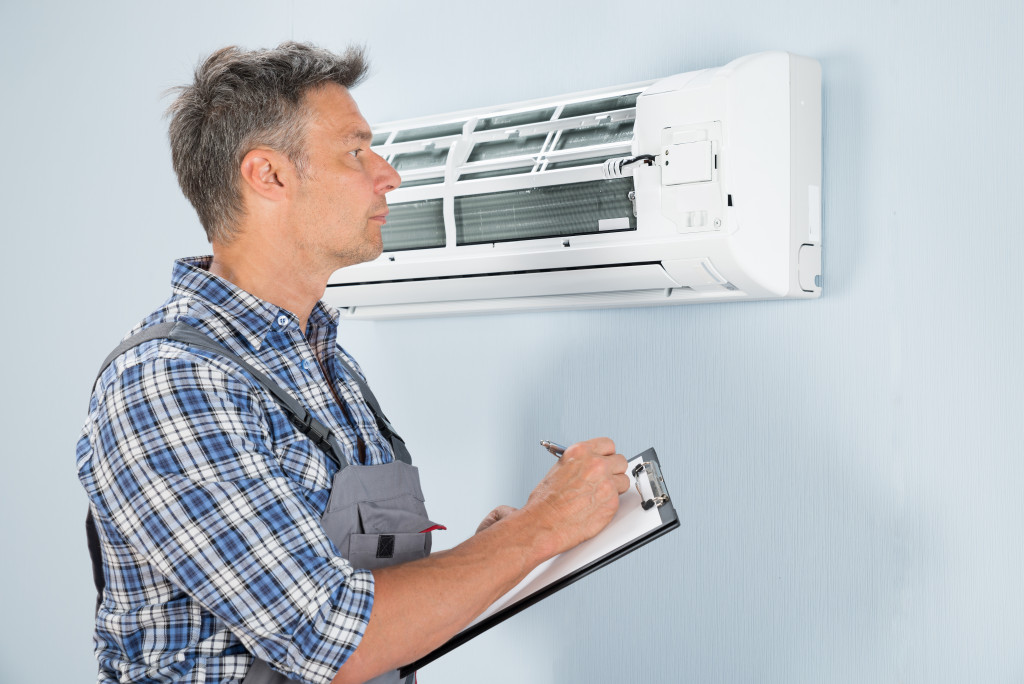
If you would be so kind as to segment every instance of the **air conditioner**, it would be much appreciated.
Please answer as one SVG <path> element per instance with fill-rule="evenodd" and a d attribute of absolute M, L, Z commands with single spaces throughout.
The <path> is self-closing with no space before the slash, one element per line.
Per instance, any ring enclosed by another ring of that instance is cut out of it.
<path fill-rule="evenodd" d="M 517 310 L 654 305 L 750 300 L 817 298 L 821 291 L 821 78 L 817 61 L 783 52 L 765 52 L 737 59 L 720 68 L 690 72 L 654 81 L 375 126 L 372 146 L 402 175 L 402 186 L 388 195 L 391 213 L 383 230 L 384 253 L 374 261 L 341 269 L 330 278 L 325 298 L 351 318 L 383 318 Z"/>

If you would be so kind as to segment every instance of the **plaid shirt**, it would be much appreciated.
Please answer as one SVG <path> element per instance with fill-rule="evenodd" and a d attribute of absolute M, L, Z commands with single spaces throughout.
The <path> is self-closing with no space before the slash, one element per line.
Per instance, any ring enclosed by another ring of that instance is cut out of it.
<path fill-rule="evenodd" d="M 371 612 L 374 586 L 372 573 L 351 567 L 320 526 L 335 469 L 330 459 L 294 427 L 272 398 L 232 362 L 173 341 L 154 339 L 122 354 L 103 372 L 90 399 L 89 415 L 77 446 L 77 473 L 88 495 L 101 540 L 106 587 L 96 620 L 95 646 L 99 664 L 99 682 L 241 682 L 256 655 L 303 682 L 328 683 L 360 642 Z M 207 272 L 210 257 L 178 260 L 173 271 L 171 298 L 131 332 L 165 321 L 183 321 L 203 331 L 284 386 L 336 434 L 352 463 L 380 464 L 393 460 L 392 452 L 356 386 L 346 380 L 348 357 L 336 342 L 337 315 L 318 302 L 303 334 L 294 315 L 249 294 Z"/>

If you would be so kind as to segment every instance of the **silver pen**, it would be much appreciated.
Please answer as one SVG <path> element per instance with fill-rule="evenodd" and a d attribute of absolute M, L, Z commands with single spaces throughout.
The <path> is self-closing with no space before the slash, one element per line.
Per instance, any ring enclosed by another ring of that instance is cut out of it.
<path fill-rule="evenodd" d="M 553 442 L 545 440 L 541 440 L 540 445 L 556 457 L 560 459 L 566 448 L 565 447 Z"/>

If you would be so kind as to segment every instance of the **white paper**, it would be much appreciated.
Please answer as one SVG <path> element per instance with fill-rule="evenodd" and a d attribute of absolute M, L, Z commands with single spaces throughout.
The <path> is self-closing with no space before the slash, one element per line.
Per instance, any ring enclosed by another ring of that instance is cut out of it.
<path fill-rule="evenodd" d="M 529 597 L 553 583 L 659 527 L 662 523 L 659 509 L 656 505 L 645 511 L 641 505 L 642 501 L 649 500 L 652 496 L 648 477 L 642 471 L 639 480 L 644 496 L 642 500 L 634 485 L 620 496 L 618 510 L 609 525 L 596 536 L 540 565 L 517 585 L 494 603 L 470 625 L 467 629 L 507 607 Z M 632 470 L 643 461 L 640 456 L 628 462 L 627 473 L 635 486 L 636 480 L 632 475 Z"/>

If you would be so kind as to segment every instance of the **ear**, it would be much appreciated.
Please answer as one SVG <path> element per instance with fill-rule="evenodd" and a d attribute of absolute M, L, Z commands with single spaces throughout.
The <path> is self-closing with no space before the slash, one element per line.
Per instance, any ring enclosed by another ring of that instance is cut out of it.
<path fill-rule="evenodd" d="M 263 148 L 258 148 L 248 152 L 243 158 L 240 167 L 241 176 L 244 183 L 247 187 L 260 196 L 272 201 L 279 201 L 286 198 L 295 178 L 295 172 L 294 167 L 286 156 L 274 150 Z"/>

